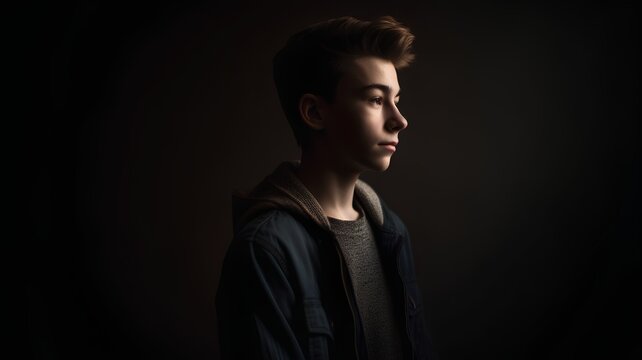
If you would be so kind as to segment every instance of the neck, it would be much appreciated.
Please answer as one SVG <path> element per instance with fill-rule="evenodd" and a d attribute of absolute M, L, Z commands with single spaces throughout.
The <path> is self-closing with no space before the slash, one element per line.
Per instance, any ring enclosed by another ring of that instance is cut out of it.
<path fill-rule="evenodd" d="M 313 152 L 302 152 L 300 165 L 295 173 L 306 187 L 314 196 L 322 208 L 326 216 L 343 220 L 354 220 L 358 218 L 359 214 L 353 205 L 353 200 L 356 183 L 360 174 L 335 163 L 327 156 Z"/>

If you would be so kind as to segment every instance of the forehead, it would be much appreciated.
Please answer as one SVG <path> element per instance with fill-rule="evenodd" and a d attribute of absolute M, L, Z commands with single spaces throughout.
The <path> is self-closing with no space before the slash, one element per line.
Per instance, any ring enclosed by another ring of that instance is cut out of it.
<path fill-rule="evenodd" d="M 399 87 L 396 70 L 392 62 L 380 58 L 368 56 L 369 57 L 360 57 L 344 61 L 341 65 L 342 76 L 338 85 L 340 90 L 358 90 L 365 86 L 372 84 L 381 84 L 389 86 L 395 94 L 399 91 Z"/>

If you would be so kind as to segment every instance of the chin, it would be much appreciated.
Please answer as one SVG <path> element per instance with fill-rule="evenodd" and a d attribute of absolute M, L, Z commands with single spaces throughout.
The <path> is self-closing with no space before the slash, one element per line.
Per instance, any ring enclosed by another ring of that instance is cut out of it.
<path fill-rule="evenodd" d="M 357 158 L 353 161 L 353 165 L 358 172 L 365 172 L 369 171 L 376 172 L 381 172 L 385 171 L 389 168 L 391 160 L 391 156 L 381 156 L 381 154 L 373 154 L 370 156 L 364 156 Z"/>
<path fill-rule="evenodd" d="M 370 164 L 369 169 L 373 171 L 380 172 L 386 171 L 389 168 L 390 164 L 390 157 L 386 157 L 384 158 L 380 158 L 374 161 Z"/>

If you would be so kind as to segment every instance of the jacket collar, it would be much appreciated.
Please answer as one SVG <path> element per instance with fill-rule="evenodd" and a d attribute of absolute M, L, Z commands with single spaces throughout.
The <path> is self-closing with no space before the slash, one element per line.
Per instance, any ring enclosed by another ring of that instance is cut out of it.
<path fill-rule="evenodd" d="M 280 163 L 271 174 L 267 176 L 249 192 L 245 192 L 237 190 L 232 193 L 234 228 L 235 234 L 245 224 L 261 212 L 276 208 L 285 210 L 300 218 L 311 221 L 325 231 L 330 232 L 329 221 L 322 208 L 316 199 L 295 174 L 295 170 L 300 164 L 300 160 L 287 160 Z M 359 201 L 371 223 L 384 233 L 385 238 L 395 238 L 398 232 L 390 218 L 389 211 L 371 186 L 359 178 L 355 185 L 355 198 Z"/>

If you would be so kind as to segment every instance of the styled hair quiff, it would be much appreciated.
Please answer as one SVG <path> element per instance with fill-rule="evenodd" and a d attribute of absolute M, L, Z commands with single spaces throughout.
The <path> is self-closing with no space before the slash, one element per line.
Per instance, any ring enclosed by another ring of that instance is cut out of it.
<path fill-rule="evenodd" d="M 343 61 L 363 56 L 375 56 L 392 62 L 396 69 L 407 67 L 413 61 L 415 56 L 410 50 L 415 37 L 409 29 L 390 16 L 384 16 L 372 21 L 363 21 L 352 17 L 346 16 L 314 24 L 291 36 L 284 47 L 273 58 L 273 75 L 281 105 L 295 136 L 298 146 L 305 149 L 314 130 L 306 125 L 300 116 L 298 104 L 302 94 L 309 93 L 320 96 L 329 102 L 333 102 L 337 85 L 342 74 L 340 65 Z"/>

